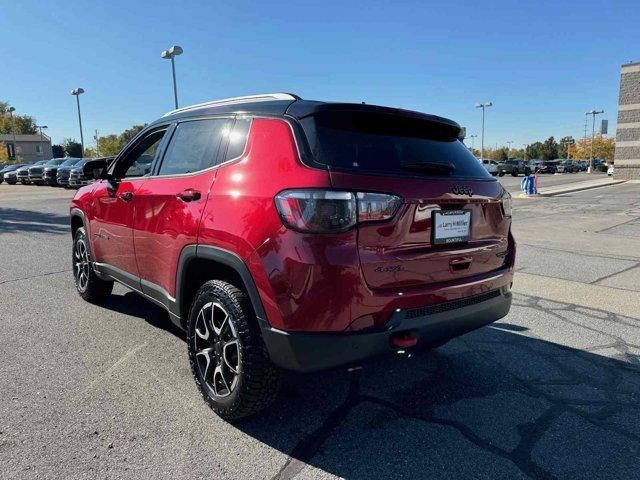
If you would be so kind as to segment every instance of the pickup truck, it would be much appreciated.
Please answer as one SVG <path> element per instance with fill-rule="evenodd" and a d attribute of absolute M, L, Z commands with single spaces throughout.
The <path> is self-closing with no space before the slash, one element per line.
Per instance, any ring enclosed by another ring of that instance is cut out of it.
<path fill-rule="evenodd" d="M 511 174 L 512 176 L 516 176 L 520 174 L 525 175 L 531 174 L 531 170 L 528 164 L 523 160 L 506 160 L 498 165 L 498 175 L 501 177 L 507 174 Z"/>

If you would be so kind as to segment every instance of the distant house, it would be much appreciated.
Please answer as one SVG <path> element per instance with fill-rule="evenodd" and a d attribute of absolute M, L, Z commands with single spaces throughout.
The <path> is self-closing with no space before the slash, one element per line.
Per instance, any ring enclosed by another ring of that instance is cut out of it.
<path fill-rule="evenodd" d="M 0 141 L 6 148 L 10 160 L 18 159 L 25 163 L 31 163 L 45 159 L 49 159 L 53 158 L 51 140 L 46 134 L 41 135 L 39 134 L 16 134 L 14 143 L 14 134 L 0 134 Z"/>

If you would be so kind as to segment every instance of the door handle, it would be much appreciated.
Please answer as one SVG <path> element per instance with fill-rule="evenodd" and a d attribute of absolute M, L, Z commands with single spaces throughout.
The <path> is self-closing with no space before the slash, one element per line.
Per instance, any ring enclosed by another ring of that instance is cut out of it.
<path fill-rule="evenodd" d="M 118 195 L 120 199 L 121 199 L 128 202 L 132 200 L 133 200 L 134 194 L 133 196 L 133 192 L 127 191 L 129 192 L 125 192 Z"/>
<path fill-rule="evenodd" d="M 192 189 L 187 189 L 182 192 L 178 194 L 177 195 L 178 198 L 185 202 L 197 201 L 201 198 L 201 194 L 199 191 Z"/>

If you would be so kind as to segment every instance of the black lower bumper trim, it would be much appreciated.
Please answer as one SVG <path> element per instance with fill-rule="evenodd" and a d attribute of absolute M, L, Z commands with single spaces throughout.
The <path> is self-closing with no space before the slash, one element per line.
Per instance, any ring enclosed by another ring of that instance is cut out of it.
<path fill-rule="evenodd" d="M 511 293 L 498 291 L 497 295 L 480 302 L 436 313 L 406 318 L 404 312 L 399 312 L 396 318 L 392 318 L 389 323 L 394 327 L 385 330 L 364 333 L 352 332 L 326 333 L 298 332 L 286 332 L 268 327 L 263 329 L 263 336 L 270 356 L 273 362 L 282 368 L 305 372 L 316 371 L 355 363 L 367 358 L 395 351 L 390 342 L 390 337 L 406 330 L 414 332 L 418 336 L 417 348 L 433 346 L 496 321 L 505 316 L 509 311 L 512 299 Z"/>

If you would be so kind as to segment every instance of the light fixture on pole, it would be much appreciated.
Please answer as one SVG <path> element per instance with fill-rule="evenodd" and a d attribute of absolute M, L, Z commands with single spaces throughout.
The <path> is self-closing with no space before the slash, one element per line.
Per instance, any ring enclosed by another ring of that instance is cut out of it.
<path fill-rule="evenodd" d="M 588 173 L 592 173 L 594 165 L 594 149 L 595 127 L 595 119 L 596 115 L 604 113 L 604 110 L 595 110 L 595 109 L 585 113 L 585 115 L 592 115 L 592 130 L 591 149 L 591 153 L 590 164 L 588 169 Z"/>
<path fill-rule="evenodd" d="M 178 109 L 178 101 L 177 88 L 175 68 L 175 62 L 174 58 L 179 55 L 183 54 L 183 50 L 179 45 L 174 45 L 169 49 L 161 52 L 161 58 L 166 59 L 170 59 L 171 61 L 173 82 L 174 98 L 175 109 Z"/>
<path fill-rule="evenodd" d="M 474 147 L 474 141 L 476 137 L 477 139 L 477 134 L 472 134 L 474 135 L 471 135 L 467 138 L 471 138 L 471 148 L 473 151 Z"/>
<path fill-rule="evenodd" d="M 481 143 L 481 156 L 480 161 L 484 160 L 484 141 L 485 119 L 485 109 L 492 106 L 492 102 L 485 102 L 483 103 L 478 103 L 474 106 L 477 108 L 481 108 L 482 110 L 482 120 Z"/>
<path fill-rule="evenodd" d="M 44 145 L 42 129 L 48 129 L 48 126 L 44 125 L 36 125 L 36 129 L 37 127 L 39 129 L 40 137 L 40 144 L 41 152 L 44 159 Z"/>
<path fill-rule="evenodd" d="M 72 95 L 76 96 L 77 103 L 77 107 L 79 123 L 81 143 L 82 152 L 81 153 L 81 157 L 84 157 L 84 146 L 83 133 L 81 117 L 80 104 L 79 99 L 80 95 L 85 92 L 83 88 L 76 88 L 71 91 Z"/>

